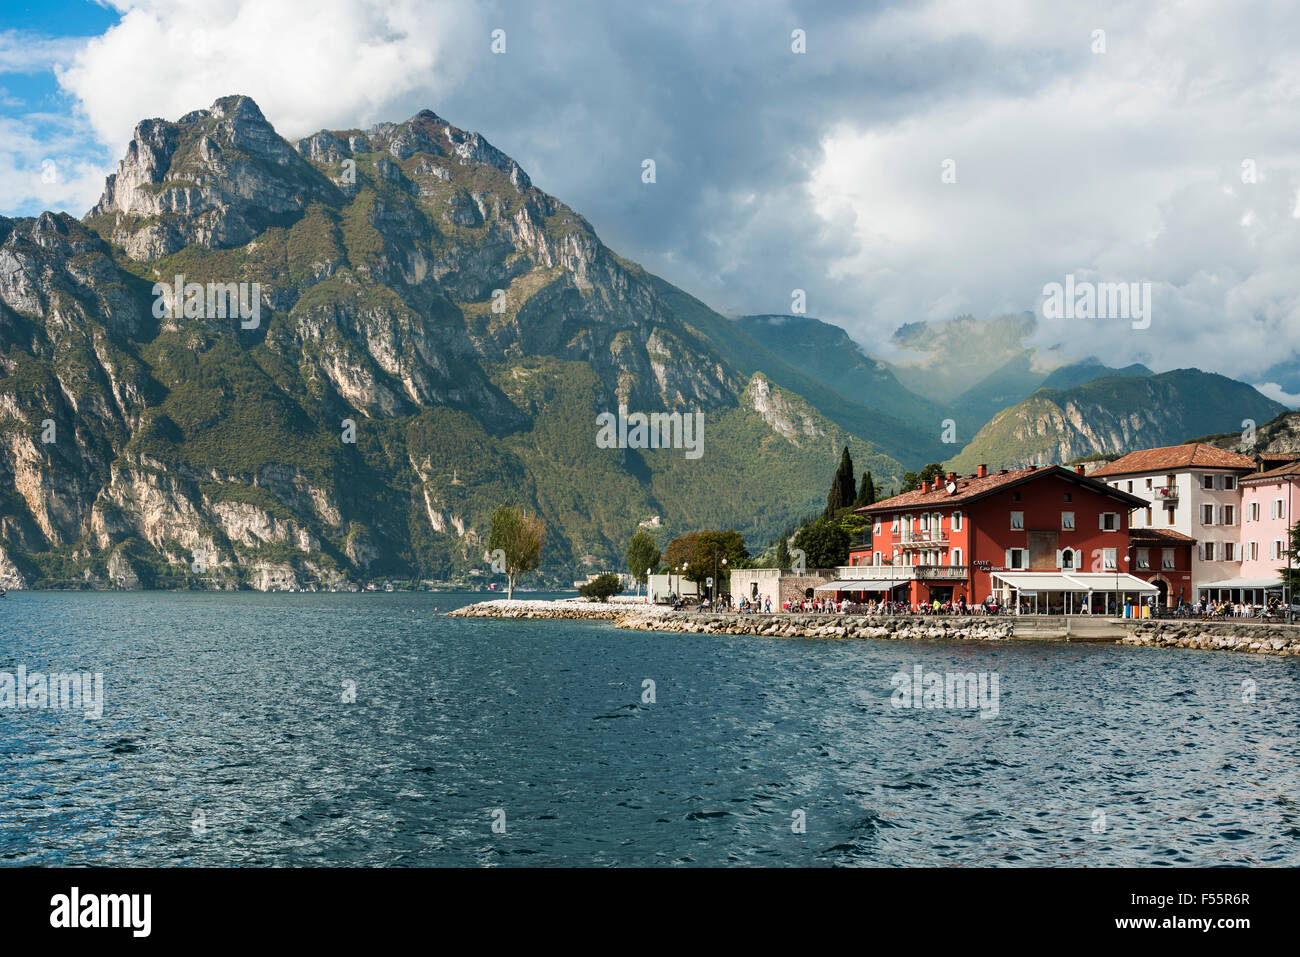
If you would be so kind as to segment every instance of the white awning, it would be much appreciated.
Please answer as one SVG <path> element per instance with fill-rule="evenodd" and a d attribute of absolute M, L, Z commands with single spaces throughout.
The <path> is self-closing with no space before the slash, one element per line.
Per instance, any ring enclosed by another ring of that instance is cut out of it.
<path fill-rule="evenodd" d="M 864 591 L 869 592 L 890 590 L 899 585 L 903 584 L 908 580 L 878 579 L 853 579 L 851 580 L 838 580 L 816 586 L 813 591 Z"/>
<path fill-rule="evenodd" d="M 1067 572 L 1018 572 L 1014 573 L 993 573 L 993 578 L 1023 593 L 1030 592 L 1109 592 L 1158 593 L 1157 587 L 1129 574 Z"/>
<path fill-rule="evenodd" d="M 1241 589 L 1280 589 L 1283 585 L 1279 579 L 1261 578 L 1252 578 L 1250 579 L 1232 579 L 1200 584 L 1196 588 Z"/>
<path fill-rule="evenodd" d="M 1023 592 L 1063 592 L 1086 591 L 1086 587 L 1082 588 L 1065 575 L 1052 572 L 994 573 L 993 578 L 1000 580 L 1006 585 Z"/>
<path fill-rule="evenodd" d="M 1158 587 L 1130 574 L 1109 572 L 1086 573 L 1076 572 L 1068 575 L 1071 580 L 1078 582 L 1077 590 L 1101 592 L 1133 592 L 1147 594 L 1159 593 Z"/>

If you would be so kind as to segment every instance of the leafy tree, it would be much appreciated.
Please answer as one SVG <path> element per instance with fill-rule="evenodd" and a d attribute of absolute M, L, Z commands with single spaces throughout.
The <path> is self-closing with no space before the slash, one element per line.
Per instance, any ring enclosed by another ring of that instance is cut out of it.
<path fill-rule="evenodd" d="M 919 474 L 909 470 L 904 474 L 899 494 L 919 489 L 922 484 L 943 476 L 945 472 L 943 466 L 939 463 L 930 463 L 925 465 Z"/>
<path fill-rule="evenodd" d="M 806 564 L 808 568 L 841 566 L 847 563 L 851 535 L 840 525 L 823 518 L 801 528 L 794 538 L 794 546 L 806 552 Z"/>
<path fill-rule="evenodd" d="M 670 569 L 675 569 L 681 566 L 683 562 L 690 562 L 694 557 L 700 533 L 696 532 L 690 532 L 676 538 L 671 541 L 666 548 L 663 557 L 664 565 Z"/>
<path fill-rule="evenodd" d="M 605 573 L 598 576 L 591 581 L 579 586 L 579 596 L 603 602 L 613 595 L 619 593 L 624 589 L 619 575 L 611 573 Z"/>
<path fill-rule="evenodd" d="M 859 486 L 857 496 L 853 503 L 854 507 L 858 508 L 871 505 L 877 500 L 873 477 L 871 471 L 864 471 Z"/>
<path fill-rule="evenodd" d="M 1287 593 L 1293 602 L 1297 600 L 1298 592 L 1300 592 L 1300 567 L 1295 556 L 1300 556 L 1300 521 L 1290 527 L 1288 535 L 1288 545 L 1289 553 L 1292 557 L 1290 570 L 1285 564 L 1277 570 L 1283 584 L 1287 589 Z M 1281 557 L 1286 558 L 1286 553 Z"/>
<path fill-rule="evenodd" d="M 500 551 L 501 569 L 508 578 L 508 598 L 512 598 L 515 585 L 519 576 L 538 567 L 545 534 L 545 524 L 539 515 L 532 515 L 512 505 L 502 505 L 493 512 L 488 543 L 489 554 Z"/>
<path fill-rule="evenodd" d="M 650 533 L 642 529 L 632 536 L 626 555 L 627 564 L 629 570 L 638 583 L 645 584 L 651 570 L 658 567 L 661 556 L 653 537 Z"/>
<path fill-rule="evenodd" d="M 823 517 L 831 518 L 840 510 L 851 506 L 856 496 L 853 463 L 847 446 L 845 446 L 827 498 L 827 502 Z"/>

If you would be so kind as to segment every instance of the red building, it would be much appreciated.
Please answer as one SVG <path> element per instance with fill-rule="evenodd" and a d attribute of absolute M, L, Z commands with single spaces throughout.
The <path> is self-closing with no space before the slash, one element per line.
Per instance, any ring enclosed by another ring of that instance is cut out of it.
<path fill-rule="evenodd" d="M 1147 505 L 1146 500 L 1084 475 L 1081 467 L 1040 466 L 992 472 L 982 465 L 976 474 L 962 476 L 952 473 L 920 488 L 857 510 L 873 519 L 871 547 L 851 550 L 845 592 L 918 604 L 963 599 L 972 605 L 993 597 L 1001 605 L 1042 612 L 1075 613 L 1086 605 L 1098 613 L 1129 599 L 1156 594 L 1156 587 L 1128 573 L 1130 564 L 1129 511 Z"/>
<path fill-rule="evenodd" d="M 1183 602 L 1194 601 L 1196 597 L 1192 589 L 1192 561 L 1196 540 L 1172 529 L 1146 528 L 1132 528 L 1130 532 L 1130 548 L 1128 569 L 1132 574 L 1157 588 L 1156 601 L 1162 606 L 1177 606 L 1180 598 Z"/>

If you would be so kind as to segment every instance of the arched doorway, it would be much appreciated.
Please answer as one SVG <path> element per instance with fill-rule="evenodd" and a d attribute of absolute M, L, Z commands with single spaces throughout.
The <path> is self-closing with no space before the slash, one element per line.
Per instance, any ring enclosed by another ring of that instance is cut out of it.
<path fill-rule="evenodd" d="M 1157 592 L 1156 599 L 1158 607 L 1166 608 L 1169 607 L 1170 584 L 1161 576 L 1157 576 L 1151 579 L 1151 584 L 1157 588 Z"/>

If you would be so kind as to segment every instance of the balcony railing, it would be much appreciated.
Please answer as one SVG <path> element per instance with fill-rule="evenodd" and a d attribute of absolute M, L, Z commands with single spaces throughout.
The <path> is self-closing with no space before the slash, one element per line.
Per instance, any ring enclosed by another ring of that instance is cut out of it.
<path fill-rule="evenodd" d="M 943 546 L 949 542 L 947 534 L 939 530 L 908 530 L 904 529 L 901 533 L 898 543 L 903 547 Z"/>
<path fill-rule="evenodd" d="M 1172 502 L 1177 502 L 1179 498 L 1179 493 L 1177 487 L 1163 487 L 1155 489 L 1155 501 Z"/>
<path fill-rule="evenodd" d="M 968 566 L 934 565 L 865 565 L 861 566 L 841 566 L 836 571 L 837 577 L 844 580 L 861 580 L 865 581 L 878 580 L 965 580 L 968 576 Z"/>

